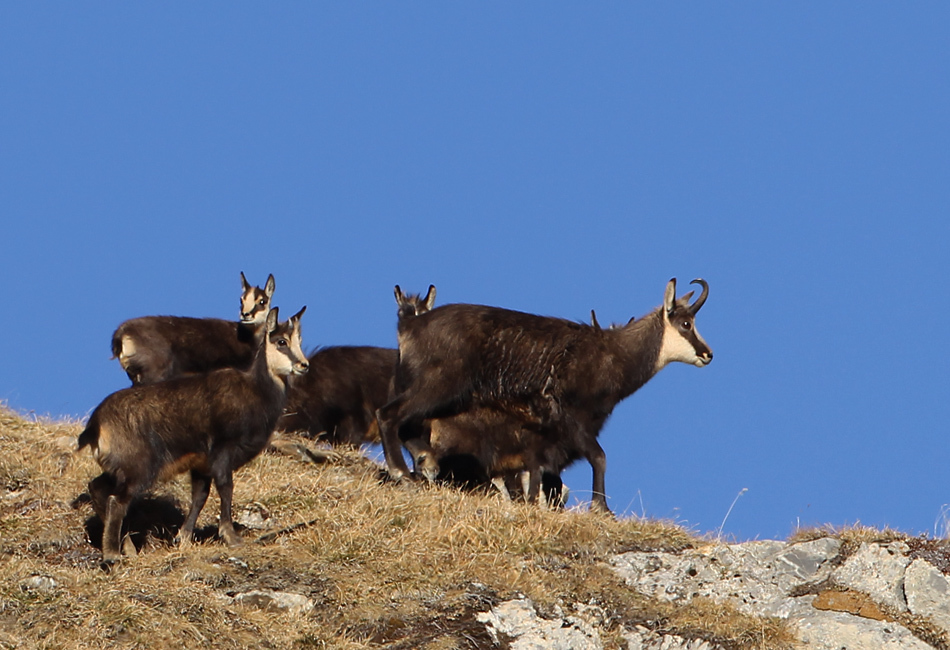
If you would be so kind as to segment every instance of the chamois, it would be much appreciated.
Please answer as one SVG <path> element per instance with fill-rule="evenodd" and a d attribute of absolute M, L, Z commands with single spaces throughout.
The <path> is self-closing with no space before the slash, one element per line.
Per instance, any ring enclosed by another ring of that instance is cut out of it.
<path fill-rule="evenodd" d="M 88 484 L 94 508 L 104 523 L 102 549 L 105 562 L 120 560 L 122 524 L 131 501 L 157 482 L 190 471 L 192 492 L 191 506 L 180 532 L 180 545 L 189 546 L 196 522 L 214 482 L 221 504 L 218 533 L 229 546 L 241 544 L 232 524 L 231 509 L 234 471 L 249 462 L 264 449 L 285 403 L 287 376 L 306 372 L 309 364 L 301 349 L 300 319 L 306 307 L 284 323 L 278 325 L 278 309 L 271 309 L 265 318 L 264 335 L 249 369 L 224 368 L 203 374 L 189 375 L 154 384 L 134 386 L 111 394 L 96 407 L 78 441 L 78 449 L 89 446 L 103 473 Z"/>
<path fill-rule="evenodd" d="M 606 457 L 596 438 L 616 404 L 637 390 L 667 364 L 677 361 L 702 367 L 711 362 L 713 354 L 694 326 L 695 316 L 708 297 L 708 284 L 700 278 L 692 282 L 702 286 L 701 296 L 690 306 L 691 292 L 676 300 L 676 278 L 667 283 L 662 307 L 622 327 L 604 329 L 560 319 L 523 313 L 494 307 L 463 304 L 444 305 L 403 322 L 400 344 L 400 357 L 394 377 L 394 397 L 378 414 L 388 470 L 398 480 L 409 473 L 399 448 L 401 441 L 415 458 L 433 451 L 419 435 L 419 424 L 428 418 L 445 417 L 490 404 L 518 404 L 538 419 L 545 444 L 542 463 L 559 471 L 581 456 L 587 459 L 593 470 L 592 508 L 608 511 L 605 493 Z"/>
<path fill-rule="evenodd" d="M 523 487 L 524 496 L 533 502 L 543 479 L 552 501 L 561 501 L 562 486 L 559 476 L 543 471 L 540 458 L 542 442 L 538 434 L 538 422 L 516 404 L 507 409 L 497 405 L 480 407 L 448 417 L 426 420 L 423 424 L 421 440 L 429 444 L 418 445 L 418 453 L 412 453 L 416 470 L 430 480 L 446 480 L 459 484 L 477 486 L 491 482 L 503 495 L 508 495 L 507 483 L 513 478 L 527 474 L 527 487 Z M 409 319 L 433 310 L 436 290 L 431 284 L 424 298 L 414 294 L 403 294 L 397 284 L 394 291 L 398 309 L 398 330 L 401 343 L 405 324 Z M 417 438 L 409 437 L 409 444 L 415 451 Z"/>
<path fill-rule="evenodd" d="M 307 374 L 290 382 L 286 412 L 278 421 L 277 430 L 284 432 L 305 432 L 309 437 L 322 439 L 332 444 L 347 444 L 357 446 L 364 443 L 380 443 L 375 411 L 387 402 L 398 354 L 395 349 L 364 346 L 332 346 L 316 350 L 309 357 L 310 368 Z"/>
<path fill-rule="evenodd" d="M 117 358 L 134 385 L 155 383 L 186 374 L 206 372 L 223 367 L 249 367 L 262 336 L 263 324 L 268 312 L 275 287 L 274 275 L 269 275 L 264 290 L 250 285 L 241 271 L 242 288 L 240 321 L 236 322 L 213 318 L 199 318 L 164 316 L 145 316 L 124 321 L 115 331 L 112 338 L 113 358 Z"/>

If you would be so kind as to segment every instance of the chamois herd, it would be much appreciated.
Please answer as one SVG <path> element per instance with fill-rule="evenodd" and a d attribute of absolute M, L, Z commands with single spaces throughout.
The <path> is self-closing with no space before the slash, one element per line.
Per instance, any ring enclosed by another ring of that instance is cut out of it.
<path fill-rule="evenodd" d="M 634 392 L 667 364 L 678 361 L 702 367 L 712 361 L 712 352 L 695 327 L 695 316 L 708 297 L 708 283 L 697 278 L 702 293 L 691 303 L 692 291 L 677 299 L 675 278 L 668 282 L 661 307 L 622 326 L 601 328 L 592 310 L 591 325 L 470 303 L 435 306 L 435 286 L 424 296 L 405 294 L 396 286 L 398 349 L 358 346 L 324 347 L 306 357 L 301 346 L 301 319 L 306 307 L 282 323 L 271 303 L 276 284 L 271 274 L 262 288 L 249 285 L 242 272 L 240 321 L 148 315 L 123 322 L 113 334 L 112 350 L 133 385 L 108 396 L 94 409 L 78 441 L 79 449 L 89 446 L 103 473 L 88 483 L 92 506 L 104 524 L 102 547 L 104 561 L 111 563 L 136 550 L 122 530 L 130 502 L 160 481 L 188 471 L 193 499 L 178 538 L 181 545 L 191 544 L 195 525 L 213 483 L 220 498 L 219 536 L 229 545 L 241 544 L 231 517 L 233 473 L 263 451 L 274 431 L 297 433 L 336 444 L 382 443 L 388 475 L 398 481 L 415 475 L 430 481 L 493 485 L 506 496 L 514 490 L 530 502 L 562 500 L 561 471 L 581 457 L 593 467 L 592 508 L 609 512 L 605 496 L 605 454 L 596 438 L 616 404 Z M 414 463 L 410 473 L 403 450 Z"/>

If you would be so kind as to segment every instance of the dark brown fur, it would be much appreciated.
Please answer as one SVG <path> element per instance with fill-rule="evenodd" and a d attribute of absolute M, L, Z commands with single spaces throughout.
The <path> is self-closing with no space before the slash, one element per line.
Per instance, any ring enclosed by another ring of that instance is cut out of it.
<path fill-rule="evenodd" d="M 263 322 L 229 321 L 220 319 L 167 316 L 145 316 L 124 321 L 115 331 L 112 338 L 113 358 L 119 358 L 121 364 L 134 385 L 155 383 L 188 374 L 202 373 L 225 367 L 246 368 L 250 366 L 262 333 Z M 244 289 L 242 299 L 250 293 L 262 301 L 256 309 L 269 309 L 274 287 L 273 276 L 269 277 L 264 289 L 248 285 L 242 272 L 241 276 Z M 135 350 L 131 355 L 123 356 L 123 340 L 130 341 Z M 245 312 L 242 304 L 242 317 L 251 320 L 254 316 L 254 311 Z"/>
<path fill-rule="evenodd" d="M 394 380 L 394 399 L 378 413 L 389 471 L 397 478 L 409 473 L 398 447 L 401 440 L 415 459 L 433 451 L 419 435 L 420 425 L 427 418 L 444 418 L 485 406 L 515 404 L 539 423 L 543 451 L 540 464 L 558 472 L 576 458 L 585 457 L 593 468 L 593 507 L 608 510 L 604 491 L 605 455 L 596 438 L 617 403 L 637 390 L 656 373 L 666 324 L 674 321 L 683 326 L 681 333 L 707 362 L 713 357 L 705 343 L 692 332 L 693 309 L 687 304 L 688 295 L 665 310 L 660 309 L 625 326 L 608 330 L 564 320 L 478 305 L 446 305 L 401 322 L 400 357 Z M 666 290 L 675 297 L 675 281 Z"/>
<path fill-rule="evenodd" d="M 387 402 L 398 355 L 397 350 L 377 347 L 335 346 L 320 349 L 309 356 L 310 369 L 306 375 L 292 381 L 285 415 L 278 422 L 278 431 L 296 432 L 301 431 L 314 438 L 318 437 L 332 444 L 347 444 L 357 446 L 364 443 L 380 443 L 380 438 L 375 416 L 375 411 Z"/>
<path fill-rule="evenodd" d="M 285 377 L 274 380 L 272 366 L 281 363 L 279 375 L 306 371 L 306 360 L 299 348 L 299 314 L 278 327 L 276 308 L 265 321 L 269 335 L 263 338 L 249 369 L 224 368 L 206 374 L 181 377 L 157 384 L 134 386 L 109 395 L 93 412 L 78 441 L 80 449 L 89 445 L 104 473 L 89 484 L 94 507 L 104 522 L 103 553 L 107 561 L 119 560 L 122 521 L 132 499 L 148 490 L 155 482 L 188 471 L 192 482 L 192 504 L 180 534 L 183 545 L 189 543 L 199 514 L 214 482 L 221 501 L 219 532 L 228 544 L 240 543 L 231 521 L 232 474 L 263 450 L 286 401 Z"/>

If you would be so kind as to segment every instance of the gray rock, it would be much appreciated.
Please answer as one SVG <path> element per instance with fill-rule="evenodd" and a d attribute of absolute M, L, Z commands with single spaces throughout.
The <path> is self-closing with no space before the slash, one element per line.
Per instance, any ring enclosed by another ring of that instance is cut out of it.
<path fill-rule="evenodd" d="M 478 614 L 477 620 L 485 624 L 486 628 L 496 645 L 504 645 L 512 650 L 601 650 L 602 644 L 597 630 L 580 617 L 570 616 L 550 620 L 539 617 L 532 603 L 525 598 L 500 603 L 487 612 Z"/>
<path fill-rule="evenodd" d="M 908 607 L 913 614 L 927 617 L 937 626 L 950 633 L 950 582 L 947 577 L 926 561 L 921 559 L 915 559 L 906 569 L 904 576 L 904 590 Z"/>
<path fill-rule="evenodd" d="M 232 598 L 233 603 L 256 608 L 270 612 L 297 615 L 306 615 L 313 609 L 314 605 L 313 601 L 303 595 L 269 590 L 257 590 L 238 594 Z"/>
<path fill-rule="evenodd" d="M 873 620 L 839 612 L 821 611 L 810 608 L 803 608 L 788 619 L 798 633 L 803 648 L 810 650 L 934 650 L 934 648 L 916 637 L 907 629 L 895 623 Z"/>
<path fill-rule="evenodd" d="M 904 572 L 910 561 L 907 556 L 908 548 L 904 542 L 895 542 L 883 546 L 876 544 L 862 544 L 857 552 L 847 559 L 844 564 L 833 572 L 832 580 L 840 586 L 867 594 L 876 602 L 890 607 L 899 612 L 907 611 L 907 604 L 904 594 Z"/>
<path fill-rule="evenodd" d="M 627 632 L 623 635 L 627 643 L 627 650 L 721 650 L 721 646 L 715 645 L 703 640 L 689 640 L 673 635 L 661 635 L 641 626 L 637 626 L 634 630 Z"/>
<path fill-rule="evenodd" d="M 54 592 L 58 586 L 58 582 L 49 576 L 39 575 L 34 575 L 20 583 L 21 590 L 25 592 L 37 594 L 49 594 Z"/>
<path fill-rule="evenodd" d="M 730 601 L 742 612 L 761 615 L 788 616 L 794 603 L 788 596 L 791 589 L 798 584 L 823 580 L 832 572 L 828 561 L 837 555 L 841 545 L 837 539 L 824 538 L 805 543 L 791 545 L 773 541 L 760 541 L 734 545 L 716 545 L 690 551 L 677 555 L 666 553 L 628 553 L 612 558 L 612 567 L 626 582 L 642 594 L 663 600 L 688 602 L 697 596 Z"/>

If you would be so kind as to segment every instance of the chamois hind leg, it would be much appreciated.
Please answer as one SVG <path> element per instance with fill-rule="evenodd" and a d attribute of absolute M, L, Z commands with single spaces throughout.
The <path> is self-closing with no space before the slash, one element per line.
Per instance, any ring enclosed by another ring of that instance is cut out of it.
<path fill-rule="evenodd" d="M 89 482 L 87 488 L 90 495 L 92 508 L 101 521 L 106 522 L 107 504 L 109 496 L 114 492 L 116 485 L 114 477 L 110 474 L 105 472 Z"/>
<path fill-rule="evenodd" d="M 234 529 L 232 518 L 233 476 L 230 467 L 216 472 L 214 479 L 214 483 L 220 499 L 219 535 L 228 546 L 238 546 L 243 543 L 240 537 Z"/>
<path fill-rule="evenodd" d="M 600 511 L 608 514 L 612 513 L 606 503 L 605 486 L 606 455 L 599 443 L 593 441 L 592 446 L 586 450 L 585 455 L 591 466 L 592 470 L 592 494 L 591 511 Z"/>
<path fill-rule="evenodd" d="M 88 484 L 93 509 L 103 522 L 104 526 L 102 541 L 103 558 L 105 562 L 112 563 L 120 560 L 123 552 L 128 555 L 136 555 L 136 549 L 130 538 L 122 538 L 122 528 L 133 494 L 126 484 L 120 485 L 114 476 L 108 473 L 103 473 Z"/>
<path fill-rule="evenodd" d="M 205 504 L 210 492 L 211 484 L 211 477 L 207 475 L 193 470 L 190 474 L 191 478 L 192 498 L 190 507 L 186 519 L 179 532 L 179 538 L 178 542 L 181 547 L 186 547 L 191 545 L 193 538 L 194 529 L 199 515 Z"/>
<path fill-rule="evenodd" d="M 106 513 L 102 544 L 103 560 L 108 563 L 113 563 L 120 560 L 123 548 L 129 550 L 127 545 L 122 544 L 122 527 L 131 499 L 127 494 L 122 497 L 112 494 L 106 499 Z"/>

